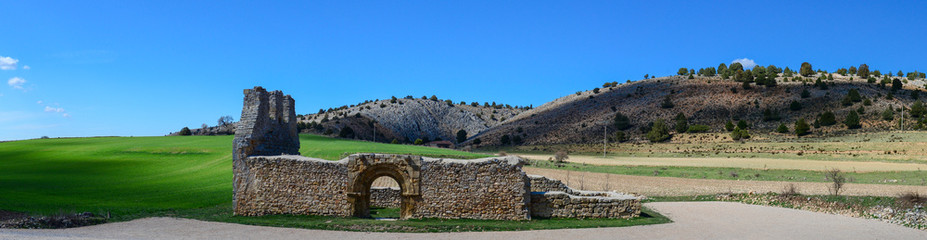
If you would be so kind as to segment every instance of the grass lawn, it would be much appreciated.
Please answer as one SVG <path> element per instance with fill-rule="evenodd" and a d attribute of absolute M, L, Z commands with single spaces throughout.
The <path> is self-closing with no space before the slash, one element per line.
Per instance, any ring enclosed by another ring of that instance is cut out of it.
<path fill-rule="evenodd" d="M 399 221 L 381 221 L 370 219 L 311 216 L 277 216 L 247 217 L 233 216 L 231 211 L 232 185 L 232 136 L 170 136 L 166 137 L 109 137 L 54 139 L 41 139 L 0 143 L 0 209 L 39 215 L 86 212 L 112 216 L 112 221 L 122 221 L 151 216 L 169 216 L 258 225 L 341 230 L 422 232 L 427 231 L 458 231 L 513 230 L 624 226 L 670 222 L 667 218 L 645 210 L 645 216 L 630 220 L 598 219 L 539 219 L 528 221 L 448 220 L 435 219 Z M 387 144 L 335 139 L 312 135 L 301 135 L 301 152 L 304 156 L 335 160 L 352 153 L 369 152 L 422 155 L 436 157 L 470 158 L 489 157 L 487 155 L 418 146 Z M 381 217 L 398 216 L 398 209 L 374 209 L 375 215 Z"/>

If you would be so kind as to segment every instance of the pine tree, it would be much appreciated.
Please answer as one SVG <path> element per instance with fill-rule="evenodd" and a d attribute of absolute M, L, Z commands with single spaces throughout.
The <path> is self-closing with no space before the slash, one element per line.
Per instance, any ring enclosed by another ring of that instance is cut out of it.
<path fill-rule="evenodd" d="M 650 131 L 645 136 L 652 142 L 662 142 L 667 140 L 671 137 L 667 128 L 663 120 L 659 118 L 653 125 Z"/>
<path fill-rule="evenodd" d="M 779 133 L 785 133 L 789 132 L 789 130 L 787 126 L 783 123 L 778 126 L 777 131 Z"/>
<path fill-rule="evenodd" d="M 803 62 L 801 65 L 800 71 L 800 75 L 807 77 L 813 75 L 814 73 L 814 71 L 811 64 L 807 62 Z"/>
<path fill-rule="evenodd" d="M 679 113 L 675 116 L 675 120 L 676 124 L 675 127 L 674 127 L 677 133 L 683 133 L 687 131 L 689 127 L 688 124 L 688 120 L 684 114 L 683 113 Z"/>
<path fill-rule="evenodd" d="M 847 116 L 844 122 L 848 129 L 857 129 L 861 127 L 858 113 L 855 111 L 850 111 Z"/>
<path fill-rule="evenodd" d="M 810 130 L 810 127 L 806 122 L 804 118 L 801 118 L 796 122 L 794 127 L 796 136 L 802 136 L 808 134 Z"/>

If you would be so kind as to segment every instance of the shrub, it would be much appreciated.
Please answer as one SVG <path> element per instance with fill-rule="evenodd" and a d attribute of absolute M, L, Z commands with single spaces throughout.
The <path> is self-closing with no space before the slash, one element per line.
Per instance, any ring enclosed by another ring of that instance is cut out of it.
<path fill-rule="evenodd" d="M 737 128 L 743 129 L 747 129 L 748 127 L 747 122 L 744 120 L 739 120 L 737 124 Z"/>
<path fill-rule="evenodd" d="M 564 151 L 557 151 L 554 156 L 554 158 L 556 166 L 561 167 L 565 164 L 567 159 L 569 159 L 568 153 Z"/>
<path fill-rule="evenodd" d="M 480 138 L 475 139 L 473 140 L 473 144 L 478 145 L 482 143 L 482 142 Z"/>
<path fill-rule="evenodd" d="M 896 91 L 902 89 L 903 84 L 902 83 L 899 79 L 895 79 L 892 81 L 892 85 L 891 89 L 892 91 Z"/>
<path fill-rule="evenodd" d="M 509 145 L 511 142 L 511 137 L 508 135 L 503 135 L 500 137 L 500 141 L 502 145 Z"/>
<path fill-rule="evenodd" d="M 624 142 L 628 140 L 628 136 L 622 131 L 617 131 L 613 134 L 613 138 L 612 140 L 616 142 Z"/>
<path fill-rule="evenodd" d="M 677 72 L 677 75 L 685 75 L 689 72 L 687 68 L 683 67 L 684 68 L 680 68 Z"/>
<path fill-rule="evenodd" d="M 187 136 L 192 135 L 192 134 L 191 130 L 187 127 L 185 127 L 180 130 L 179 135 L 183 136 Z"/>
<path fill-rule="evenodd" d="M 662 103 L 661 104 L 661 108 L 667 109 L 675 107 L 669 95 L 667 95 L 664 99 Z"/>
<path fill-rule="evenodd" d="M 787 197 L 795 196 L 799 195 L 797 186 L 793 183 L 790 183 L 790 184 L 786 186 L 780 196 Z"/>
<path fill-rule="evenodd" d="M 688 124 L 688 120 L 684 114 L 682 113 L 678 113 L 675 117 L 675 121 L 676 125 L 674 127 L 677 133 L 682 133 L 687 131 L 689 127 Z"/>
<path fill-rule="evenodd" d="M 394 138 L 393 140 L 392 138 L 391 144 L 399 144 L 399 141 L 398 140 Z"/>
<path fill-rule="evenodd" d="M 847 96 L 850 100 L 854 102 L 858 102 L 862 101 L 862 98 L 858 90 L 856 89 L 850 89 L 848 92 Z"/>
<path fill-rule="evenodd" d="M 825 173 L 825 178 L 831 181 L 829 188 L 832 194 L 836 196 L 842 191 L 845 183 L 846 183 L 846 179 L 840 170 L 836 168 L 829 169 Z"/>
<path fill-rule="evenodd" d="M 920 118 L 921 116 L 925 116 L 925 113 L 927 113 L 927 108 L 925 108 L 924 104 L 920 100 L 916 100 L 912 106 L 910 112 L 911 116 L 916 118 Z"/>
<path fill-rule="evenodd" d="M 456 137 L 457 143 L 460 143 L 466 141 L 467 137 L 467 133 L 465 130 L 461 129 L 456 133 Z"/>
<path fill-rule="evenodd" d="M 650 130 L 645 136 L 652 142 L 662 142 L 670 139 L 670 137 L 668 129 L 665 125 L 664 121 L 662 119 L 658 119 L 653 125 Z"/>
<path fill-rule="evenodd" d="M 847 116 L 844 122 L 844 123 L 848 128 L 849 129 L 857 129 L 861 127 L 858 113 L 855 111 L 850 111 Z"/>
<path fill-rule="evenodd" d="M 346 126 L 340 130 L 338 136 L 342 138 L 352 138 L 355 136 L 354 131 L 351 127 Z"/>
<path fill-rule="evenodd" d="M 766 108 L 763 112 L 763 121 L 777 121 L 781 119 L 778 110 L 773 110 Z"/>
<path fill-rule="evenodd" d="M 738 127 L 739 128 L 735 128 L 734 131 L 731 132 L 731 136 L 733 140 L 737 141 L 738 140 L 745 139 L 749 139 L 750 137 L 750 135 L 748 131 L 744 129 L 742 129 Z"/>
<path fill-rule="evenodd" d="M 806 135 L 811 132 L 810 131 L 810 127 L 806 122 L 805 118 L 801 118 L 795 123 L 794 130 L 796 136 L 801 136 Z"/>
<path fill-rule="evenodd" d="M 789 109 L 792 111 L 798 111 L 802 109 L 802 107 L 801 103 L 796 100 L 793 100 L 790 104 Z"/>
<path fill-rule="evenodd" d="M 430 100 L 434 101 L 438 101 L 439 99 L 435 96 L 437 95 L 432 95 L 430 98 Z"/>
<path fill-rule="evenodd" d="M 735 126 L 732 121 L 730 121 L 730 120 L 726 122 L 724 127 L 725 129 L 725 130 L 729 131 L 729 132 L 734 130 Z"/>
<path fill-rule="evenodd" d="M 692 133 L 702 133 L 710 131 L 710 127 L 707 125 L 698 124 L 694 124 L 694 125 L 689 126 L 687 132 Z"/>
<path fill-rule="evenodd" d="M 614 125 L 617 129 L 621 130 L 625 130 L 631 127 L 631 123 L 630 119 L 626 116 L 619 112 L 615 114 L 614 121 Z"/>
<path fill-rule="evenodd" d="M 863 105 L 866 106 L 870 106 L 872 105 L 872 101 L 870 99 L 866 98 L 865 100 L 864 98 Z"/>
<path fill-rule="evenodd" d="M 414 143 L 416 145 L 422 145 L 424 142 L 424 140 L 420 138 L 419 138 L 415 140 Z"/>
<path fill-rule="evenodd" d="M 783 123 L 779 125 L 776 131 L 779 133 L 788 133 L 789 131 L 788 127 Z"/>
<path fill-rule="evenodd" d="M 801 93 L 800 92 L 800 97 L 803 98 L 808 98 L 810 97 L 810 93 L 807 89 L 803 89 Z"/>
<path fill-rule="evenodd" d="M 835 117 L 834 113 L 833 113 L 829 111 L 825 111 L 819 118 L 818 121 L 822 126 L 829 126 L 833 125 L 837 123 Z"/>
<path fill-rule="evenodd" d="M 907 192 L 902 194 L 896 199 L 896 203 L 902 206 L 908 207 L 912 207 L 920 205 L 921 206 L 927 204 L 927 196 L 923 196 L 916 192 Z"/>
<path fill-rule="evenodd" d="M 890 108 L 886 108 L 881 114 L 882 119 L 888 121 L 892 121 L 894 118 L 894 111 Z"/>

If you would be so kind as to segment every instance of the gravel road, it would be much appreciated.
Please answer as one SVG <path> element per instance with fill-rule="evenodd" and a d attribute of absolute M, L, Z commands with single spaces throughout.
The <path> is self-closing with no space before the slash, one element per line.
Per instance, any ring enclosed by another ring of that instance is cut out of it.
<path fill-rule="evenodd" d="M 43 230 L 0 229 L 0 239 L 374 239 L 378 240 L 397 239 L 600 239 L 819 239 L 927 239 L 927 232 L 903 227 L 875 220 L 855 218 L 790 209 L 725 202 L 661 202 L 644 205 L 671 218 L 675 222 L 666 224 L 613 228 L 573 229 L 508 232 L 430 233 L 376 233 L 332 231 L 265 227 L 172 218 L 147 218 L 124 222 L 69 229 Z"/>

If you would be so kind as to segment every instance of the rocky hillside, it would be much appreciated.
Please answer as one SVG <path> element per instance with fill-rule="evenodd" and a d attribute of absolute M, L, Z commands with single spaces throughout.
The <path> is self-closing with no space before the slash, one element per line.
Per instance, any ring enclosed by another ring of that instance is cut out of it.
<path fill-rule="evenodd" d="M 742 83 L 717 77 L 695 77 L 691 79 L 679 76 L 650 79 L 589 91 L 581 92 L 561 98 L 525 112 L 502 124 L 491 128 L 471 138 L 466 144 L 473 144 L 476 139 L 480 140 L 482 146 L 501 145 L 504 134 L 511 144 L 524 144 L 597 143 L 602 141 L 606 127 L 612 139 L 616 130 L 613 117 L 619 112 L 631 118 L 632 127 L 623 131 L 633 141 L 645 141 L 644 133 L 648 125 L 662 118 L 671 129 L 675 124 L 674 117 L 681 112 L 687 117 L 689 125 L 700 124 L 709 126 L 709 132 L 726 132 L 724 125 L 729 121 L 745 120 L 751 132 L 774 133 L 780 124 L 785 124 L 792 131 L 797 120 L 804 117 L 811 125 L 823 112 L 830 111 L 835 115 L 837 124 L 812 129 L 812 135 L 847 133 L 862 131 L 879 131 L 897 128 L 900 112 L 895 112 L 893 121 L 883 119 L 882 112 L 889 108 L 899 111 L 901 105 L 909 109 L 915 100 L 912 91 L 920 93 L 923 81 L 917 80 L 904 84 L 904 89 L 891 92 L 891 84 L 884 86 L 834 74 L 834 80 L 825 80 L 817 88 L 813 81 L 823 74 L 818 74 L 799 81 L 789 78 L 778 77 L 776 87 L 758 86 L 751 84 L 750 89 L 744 89 Z M 842 123 L 850 111 L 859 111 L 861 107 L 861 128 L 850 130 Z M 843 103 L 851 89 L 857 90 L 862 98 L 857 102 Z M 907 114 L 906 129 L 915 127 L 919 124 Z M 790 110 L 790 104 L 796 100 L 801 106 L 801 110 Z M 669 101 L 673 107 L 664 106 L 665 101 Z M 802 91 L 808 91 L 804 97 Z"/>
<path fill-rule="evenodd" d="M 460 130 L 465 130 L 471 136 L 503 123 L 525 111 L 529 107 L 516 107 L 494 103 L 470 104 L 455 103 L 434 98 L 426 99 L 407 97 L 406 98 L 369 101 L 355 105 L 326 110 L 319 113 L 300 116 L 301 127 L 304 131 L 322 134 L 341 135 L 347 138 L 384 142 L 390 142 L 394 140 L 404 143 L 411 143 L 418 139 L 422 139 L 426 142 L 432 140 L 447 140 L 456 143 L 456 133 Z M 351 131 L 345 134 L 340 134 L 345 127 L 350 127 Z"/>

